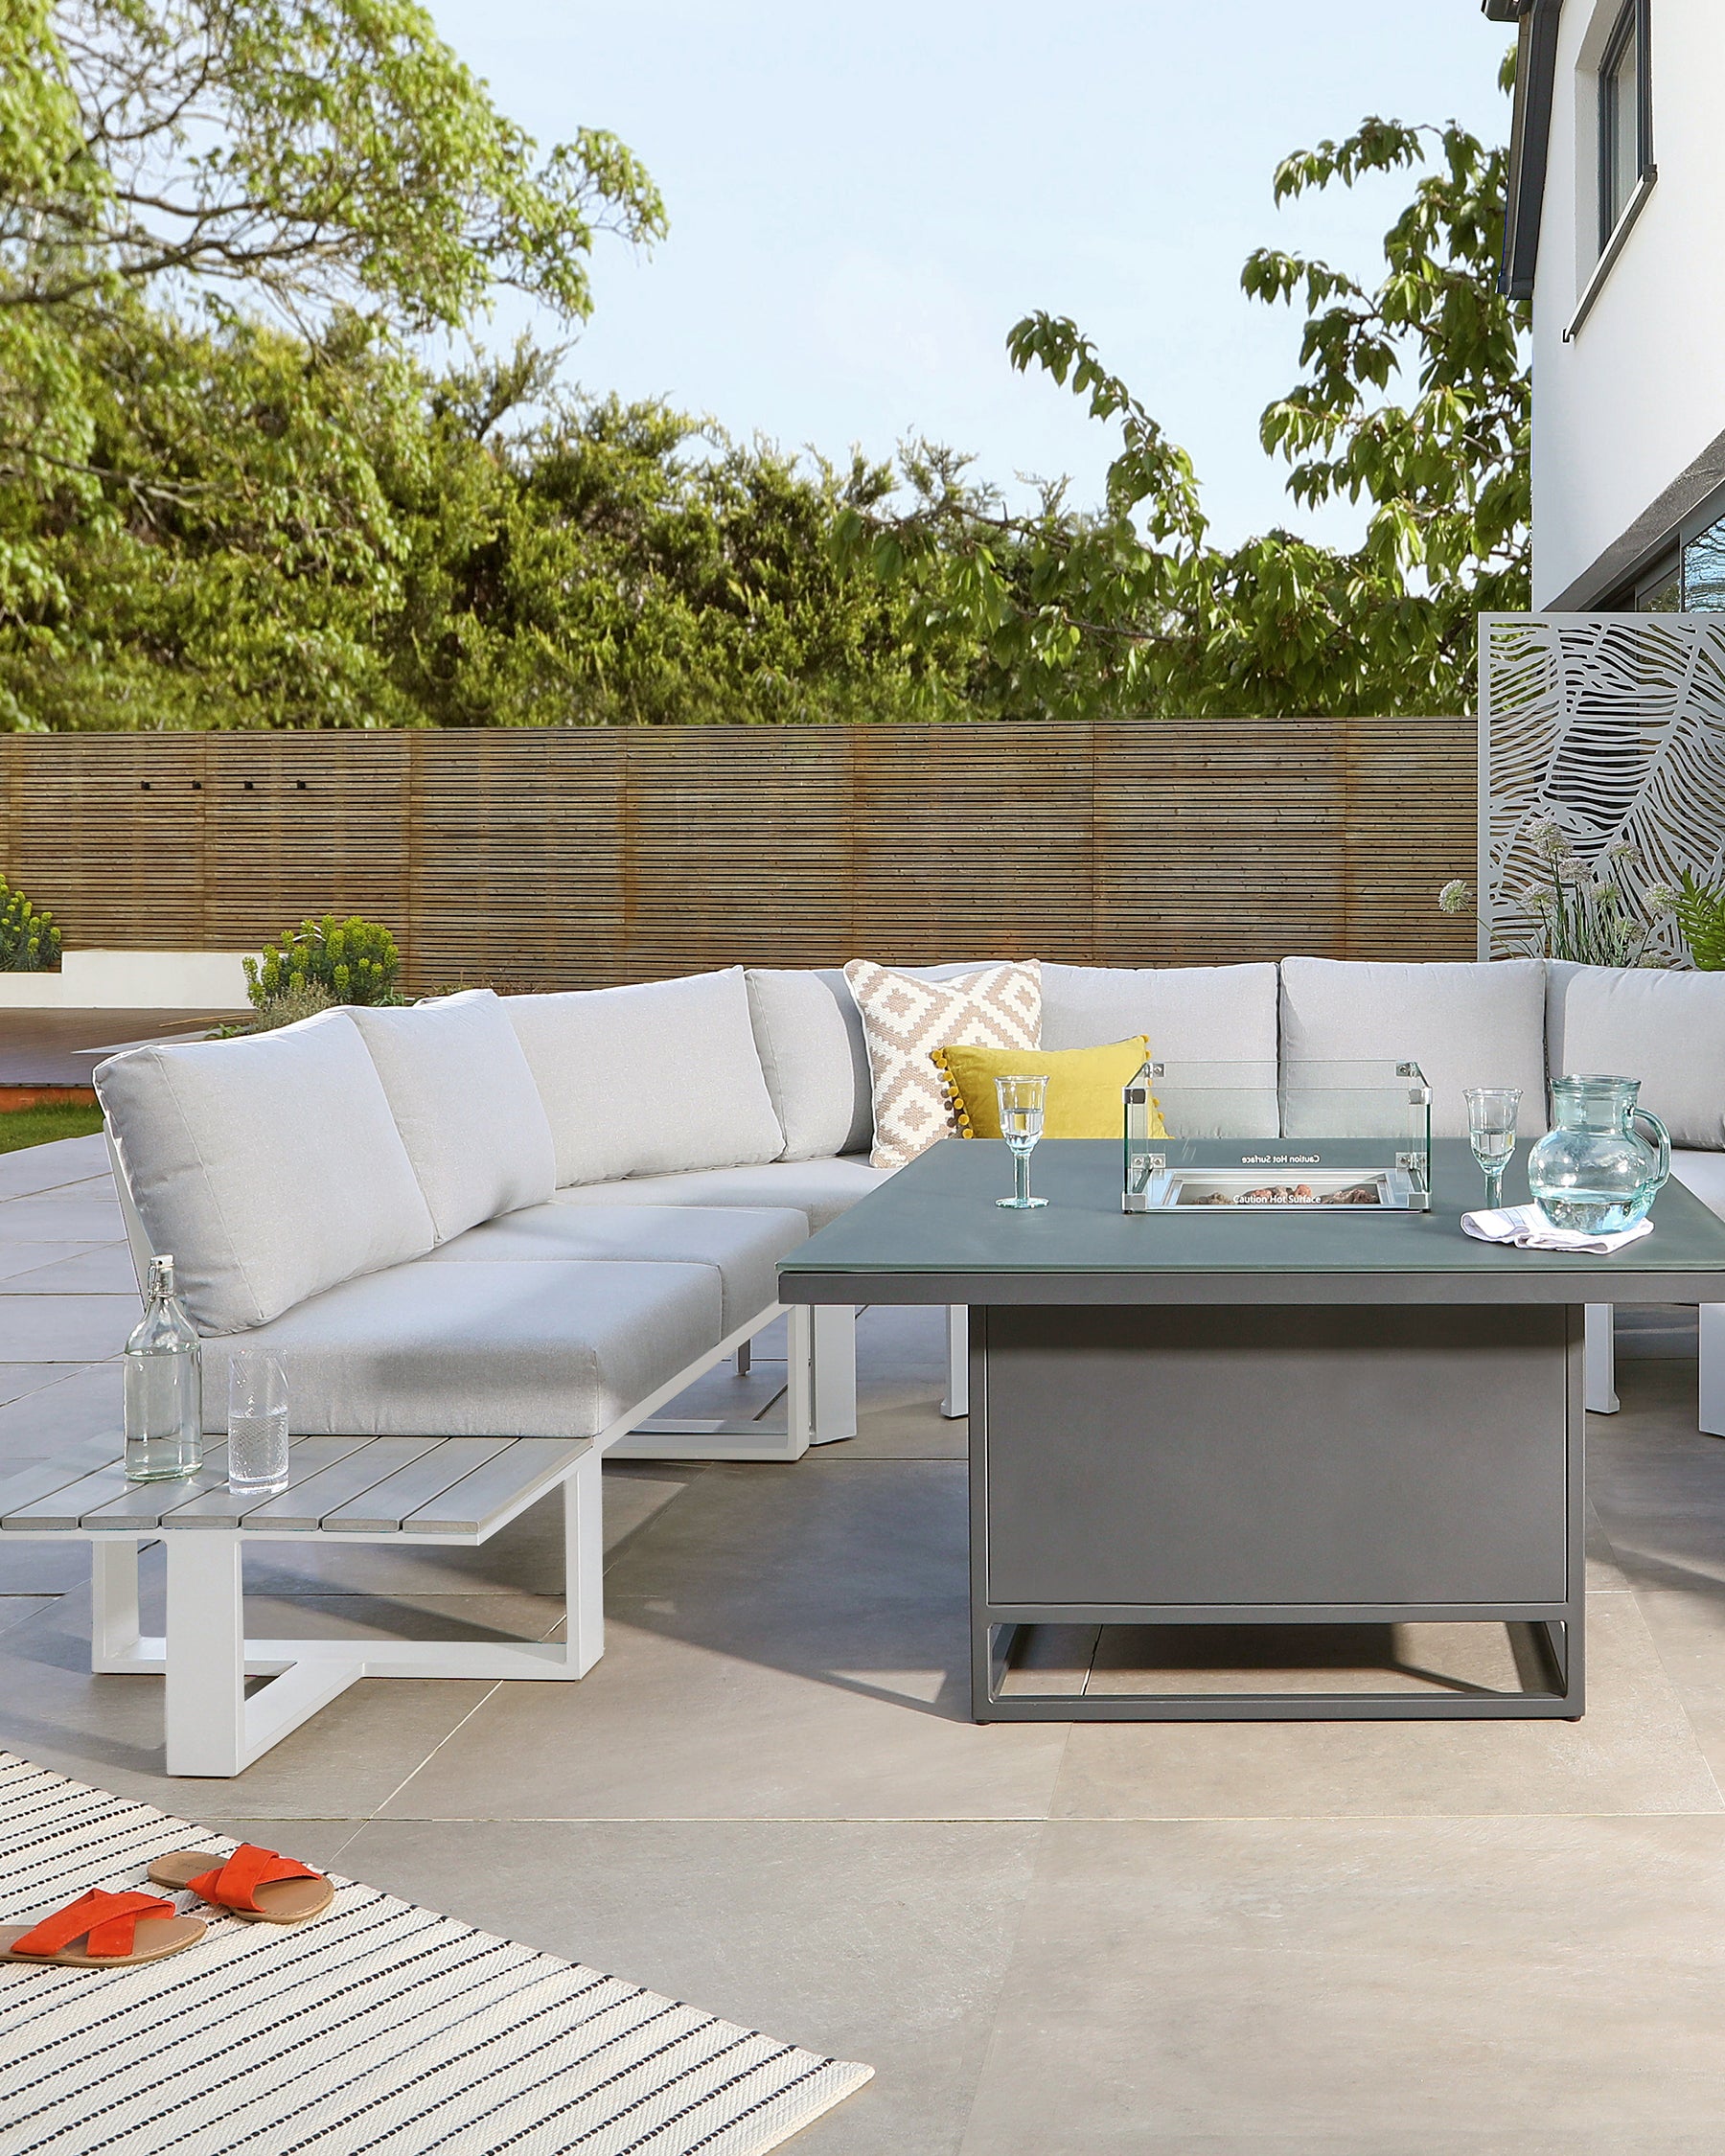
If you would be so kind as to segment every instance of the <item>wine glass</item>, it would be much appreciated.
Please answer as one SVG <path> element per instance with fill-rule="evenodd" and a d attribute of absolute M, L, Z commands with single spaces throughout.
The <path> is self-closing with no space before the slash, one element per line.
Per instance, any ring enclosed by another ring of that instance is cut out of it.
<path fill-rule="evenodd" d="M 996 1201 L 999 1205 L 1010 1209 L 1033 1209 L 1045 1206 L 1048 1201 L 1030 1196 L 1029 1181 L 1030 1156 L 1043 1132 L 1047 1080 L 1046 1076 L 1007 1075 L 995 1079 L 1000 1131 L 1013 1154 L 1015 1177 L 1014 1195 Z"/>
<path fill-rule="evenodd" d="M 1516 1121 L 1521 1093 L 1519 1089 L 1465 1089 L 1469 1139 L 1476 1159 L 1486 1179 L 1486 1209 L 1497 1209 L 1501 1204 L 1503 1177 L 1516 1145 Z"/>

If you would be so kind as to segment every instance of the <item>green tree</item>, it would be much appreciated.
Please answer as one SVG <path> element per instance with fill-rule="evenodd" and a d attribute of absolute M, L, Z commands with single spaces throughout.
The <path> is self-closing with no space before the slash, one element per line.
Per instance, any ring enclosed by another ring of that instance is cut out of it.
<path fill-rule="evenodd" d="M 641 166 L 614 137 L 589 129 L 542 156 L 435 35 L 429 15 L 410 0 L 12 0 L 0 12 L 0 624 L 35 642 L 71 614 L 71 590 L 45 535 L 79 523 L 92 536 L 130 515 L 170 515 L 188 498 L 179 476 L 104 460 L 121 343 L 164 347 L 200 312 L 244 340 L 235 305 L 302 332 L 316 360 L 334 321 L 339 356 L 350 313 L 385 334 L 463 325 L 499 286 L 522 289 L 568 320 L 590 310 L 586 259 L 600 228 L 644 242 L 663 230 L 663 206 Z M 202 500 L 215 505 L 221 475 L 205 473 Z"/>
<path fill-rule="evenodd" d="M 998 491 L 973 482 L 964 461 L 919 444 L 905 460 L 908 500 L 842 512 L 835 538 L 842 559 L 865 561 L 889 587 L 909 592 L 913 633 L 972 650 L 970 693 L 983 712 L 1076 718 L 1120 713 L 1415 712 L 1467 707 L 1477 613 L 1529 605 L 1529 378 L 1525 359 L 1526 310 L 1496 292 L 1506 158 L 1455 125 L 1435 130 L 1370 119 L 1346 140 L 1288 157 L 1276 173 L 1276 201 L 1376 172 L 1419 170 L 1413 199 L 1386 236 L 1382 275 L 1370 286 L 1316 260 L 1265 248 L 1249 258 L 1241 282 L 1255 300 L 1304 304 L 1300 382 L 1262 415 L 1262 444 L 1290 464 L 1289 492 L 1304 506 L 1343 496 L 1371 505 L 1362 546 L 1339 553 L 1277 529 L 1229 551 L 1210 544 L 1191 463 L 1071 322 L 1038 312 L 1018 323 L 1007 341 L 1015 367 L 1041 366 L 1120 435 L 1099 509 L 1080 514 L 1052 487 L 1030 515 L 1010 513 Z"/>
<path fill-rule="evenodd" d="M 135 301 L 106 309 L 79 345 L 99 491 L 94 513 L 80 494 L 0 486 L 0 517 L 23 535 L 58 597 L 13 605 L 11 627 L 0 625 L 0 704 L 14 723 L 69 729 L 754 722 L 951 715 L 945 672 L 905 635 L 901 604 L 863 570 L 839 565 L 826 540 L 841 506 L 872 506 L 891 489 L 892 473 L 861 458 L 842 469 L 802 465 L 656 405 L 588 400 L 556 384 L 556 356 L 524 345 L 504 358 L 432 376 L 369 320 L 340 312 L 314 341 L 241 316 L 192 327 Z"/>

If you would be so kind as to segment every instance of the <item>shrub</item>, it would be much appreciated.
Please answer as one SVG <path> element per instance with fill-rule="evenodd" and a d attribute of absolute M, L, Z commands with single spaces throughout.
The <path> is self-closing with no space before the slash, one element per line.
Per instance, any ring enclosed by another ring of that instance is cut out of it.
<path fill-rule="evenodd" d="M 356 915 L 341 922 L 332 913 L 319 920 L 306 919 L 297 929 L 285 931 L 277 944 L 265 951 L 262 963 L 245 960 L 249 999 L 260 1012 L 288 994 L 313 988 L 324 990 L 328 1003 L 372 1005 L 402 1002 L 396 987 L 402 961 L 389 929 Z"/>
<path fill-rule="evenodd" d="M 61 933 L 49 909 L 35 909 L 22 892 L 12 889 L 0 875 L 0 972 L 35 972 L 58 967 L 61 956 Z"/>
<path fill-rule="evenodd" d="M 1687 868 L 1683 873 L 1681 888 L 1671 894 L 1678 924 L 1698 970 L 1713 971 L 1725 970 L 1725 885 L 1715 886 L 1701 884 Z"/>
<path fill-rule="evenodd" d="M 249 1022 L 232 1029 L 235 1034 L 255 1035 L 289 1025 L 337 1005 L 337 998 L 320 984 L 302 980 L 264 1002 Z"/>

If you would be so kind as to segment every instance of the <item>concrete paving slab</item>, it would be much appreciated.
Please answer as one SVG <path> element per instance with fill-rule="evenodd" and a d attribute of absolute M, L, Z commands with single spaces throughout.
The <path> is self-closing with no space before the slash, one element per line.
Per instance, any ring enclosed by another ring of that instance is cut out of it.
<path fill-rule="evenodd" d="M 891 1825 L 801 1823 L 415 1823 L 386 1819 L 366 1823 L 342 1851 L 341 1865 L 379 1886 L 535 1945 L 609 1970 L 828 2053 L 869 2060 L 876 2077 L 859 2096 L 796 2138 L 797 2156 L 953 2156 L 960 2142 L 1042 1829 L 1033 1825 Z"/>
<path fill-rule="evenodd" d="M 0 1297 L 0 1358 L 82 1365 L 120 1353 L 140 1317 L 136 1292 L 129 1295 L 13 1295 Z"/>
<path fill-rule="evenodd" d="M 1121 2156 L 1149 2147 L 1225 2151 L 1354 2148 L 1380 2156 L 1531 2148 L 1672 2147 L 1714 2132 L 1725 2108 L 1725 2056 L 1717 2042 L 1717 2002 L 1725 1972 L 1725 1820 L 1470 1819 L 1051 1825 L 1045 1834 L 963 2151 L 970 2156 Z"/>

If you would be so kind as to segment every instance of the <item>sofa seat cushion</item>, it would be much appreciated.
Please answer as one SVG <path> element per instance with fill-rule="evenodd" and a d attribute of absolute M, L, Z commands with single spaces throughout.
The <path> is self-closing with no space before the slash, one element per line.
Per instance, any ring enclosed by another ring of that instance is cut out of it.
<path fill-rule="evenodd" d="M 427 1204 L 439 1243 L 500 1213 L 549 1200 L 556 1183 L 556 1158 L 550 1126 L 521 1046 L 494 992 L 477 989 L 406 1008 L 356 1008 L 350 1014 L 370 1052 Z"/>
<path fill-rule="evenodd" d="M 1640 1104 L 1666 1122 L 1675 1146 L 1713 1151 L 1725 1148 L 1725 974 L 1595 967 L 1554 961 L 1548 966 L 1547 1029 L 1551 1074 L 1611 1073 L 1641 1079 Z"/>
<path fill-rule="evenodd" d="M 228 1356 L 240 1346 L 269 1350 L 286 1373 L 290 1431 L 296 1434 L 596 1437 L 723 1339 L 721 1276 L 712 1265 L 521 1260 L 447 1264 L 426 1257 L 334 1287 L 255 1330 L 204 1343 L 205 1430 L 224 1429 Z"/>
<path fill-rule="evenodd" d="M 863 1157 L 848 1156 L 806 1162 L 773 1162 L 754 1167 L 671 1175 L 559 1190 L 555 1203 L 576 1206 L 631 1204 L 796 1209 L 806 1217 L 812 1234 L 887 1180 L 887 1171 L 874 1169 Z"/>
<path fill-rule="evenodd" d="M 1431 1089 L 1432 1135 L 1447 1138 L 1466 1135 L 1465 1089 L 1474 1087 L 1517 1088 L 1523 1093 L 1517 1130 L 1524 1140 L 1546 1130 L 1545 966 L 1539 958 L 1492 962 L 1347 962 L 1294 957 L 1281 964 L 1281 1057 L 1284 1068 L 1308 1061 L 1411 1060 L 1418 1063 Z"/>
<path fill-rule="evenodd" d="M 777 1301 L 777 1263 L 809 1237 L 808 1221 L 801 1210 L 648 1205 L 581 1205 L 550 1202 L 474 1227 L 433 1252 L 435 1262 L 591 1260 L 707 1265 L 718 1273 L 723 1300 L 723 1329 L 727 1335 Z"/>
<path fill-rule="evenodd" d="M 255 1038 L 148 1045 L 98 1065 L 93 1078 L 152 1252 L 174 1255 L 180 1294 L 199 1333 L 218 1336 L 264 1323 L 321 1290 L 429 1250 L 434 1238 L 431 1217 L 372 1059 L 349 1015 L 335 1010 Z"/>
<path fill-rule="evenodd" d="M 1725 1219 L 1725 1152 L 1672 1149 L 1672 1176 L 1719 1216 Z"/>
<path fill-rule="evenodd" d="M 774 1159 L 786 1145 L 754 1040 L 744 971 L 739 967 L 717 973 L 604 990 L 515 996 L 502 999 L 540 1094 L 554 1137 L 558 1186 L 590 1184 L 621 1178 L 759 1163 Z"/>

